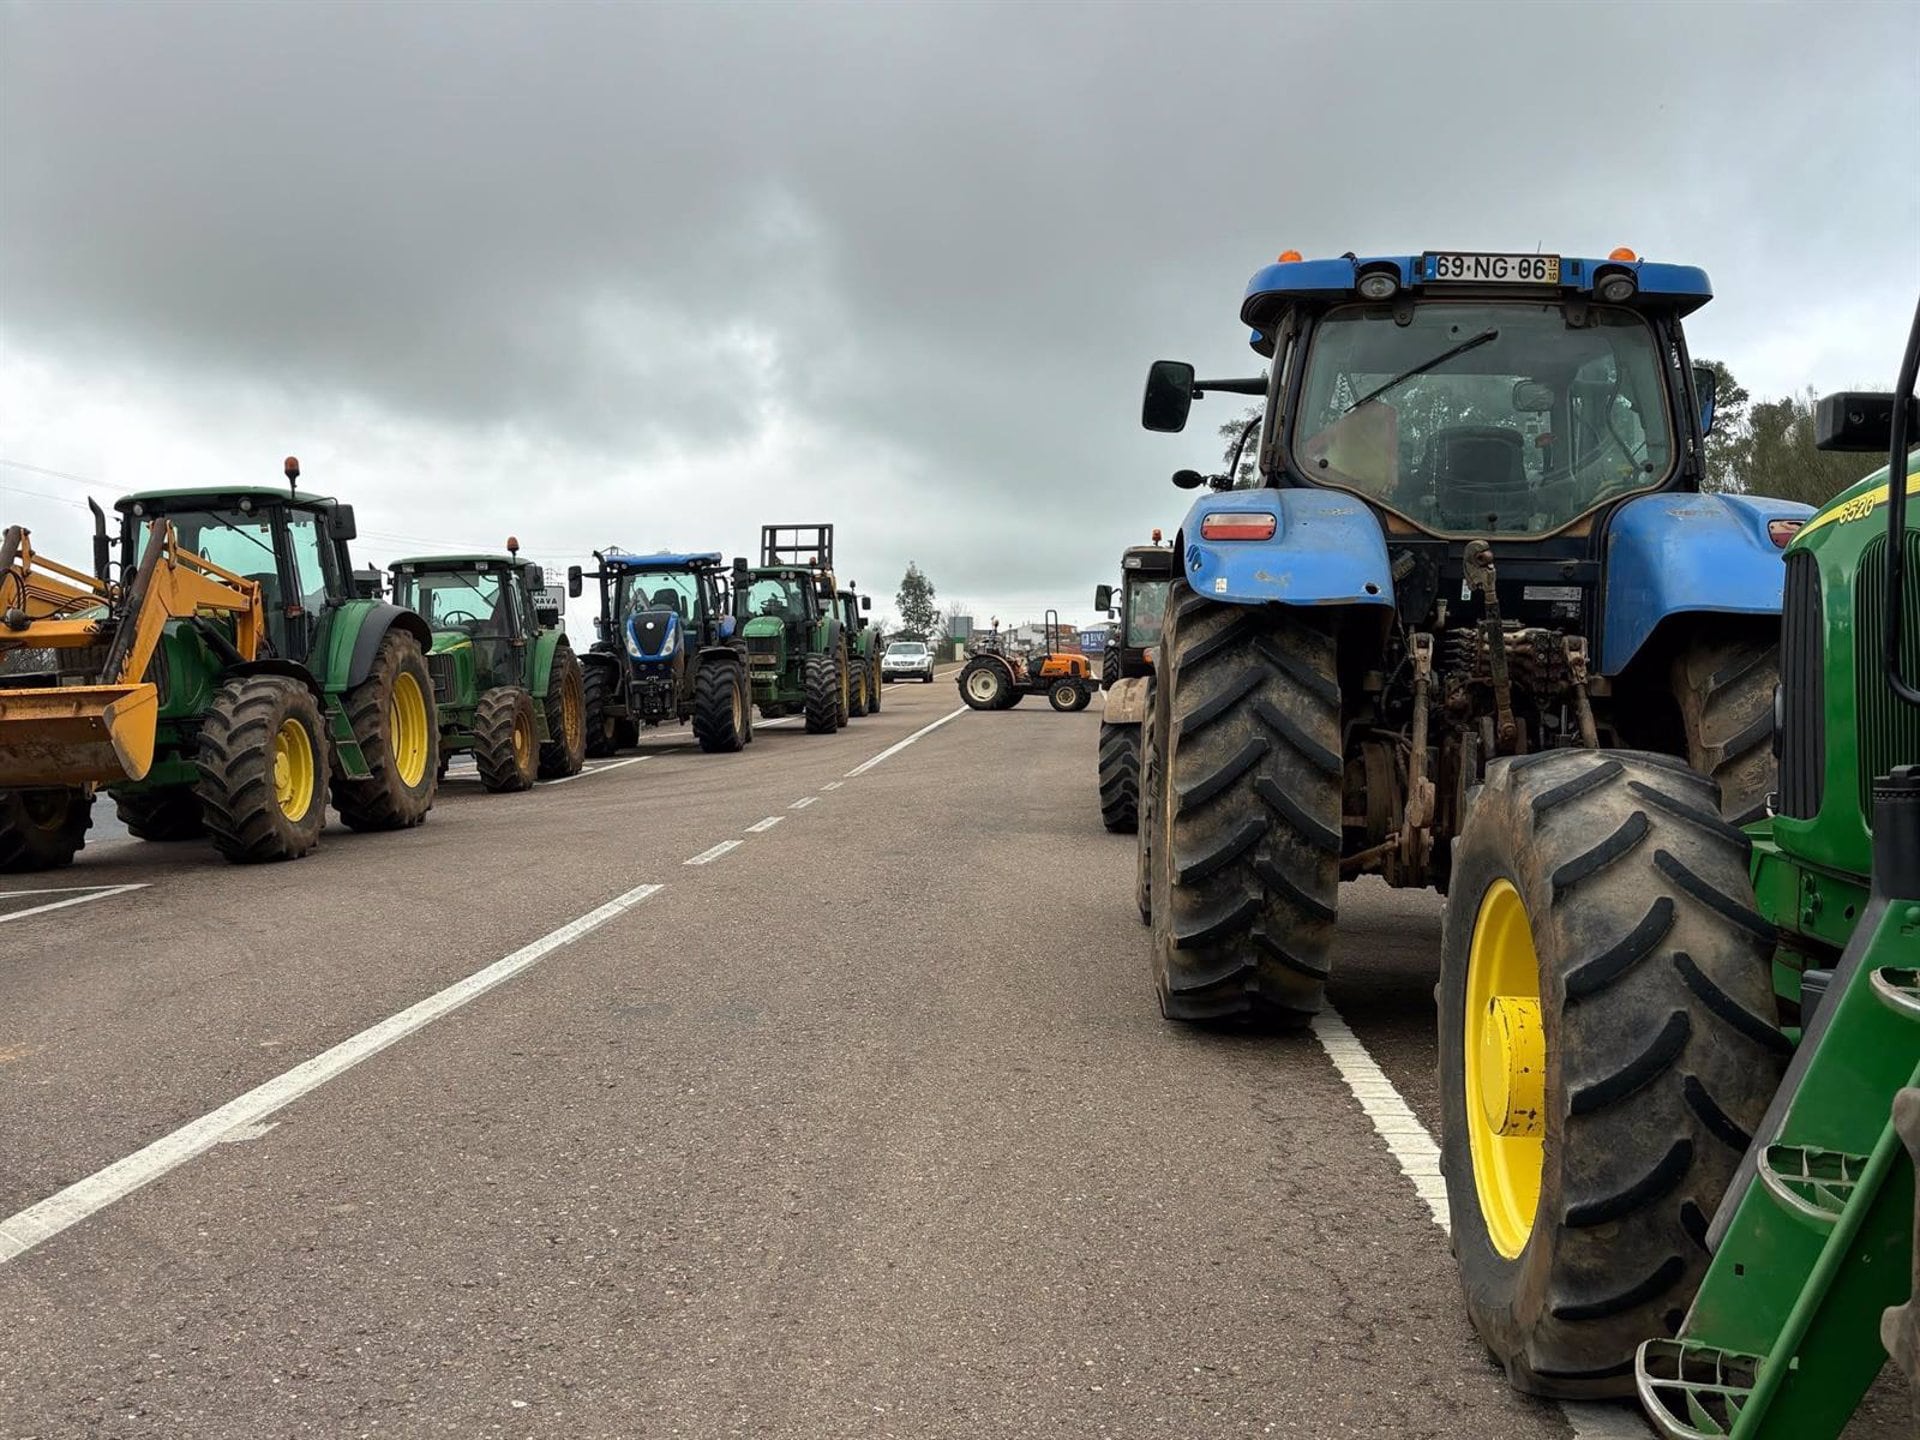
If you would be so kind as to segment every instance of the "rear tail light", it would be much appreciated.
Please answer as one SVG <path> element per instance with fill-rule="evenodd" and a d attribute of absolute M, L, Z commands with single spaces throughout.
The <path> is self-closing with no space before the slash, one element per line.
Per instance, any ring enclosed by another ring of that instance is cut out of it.
<path fill-rule="evenodd" d="M 1777 547 L 1785 548 L 1804 525 L 1805 521 L 1799 518 L 1775 519 L 1769 521 L 1768 528 L 1769 537 Z"/>
<path fill-rule="evenodd" d="M 1215 512 L 1204 517 L 1201 528 L 1202 539 L 1211 540 L 1261 541 L 1271 539 L 1276 531 L 1276 518 L 1272 513 L 1254 512 Z"/>

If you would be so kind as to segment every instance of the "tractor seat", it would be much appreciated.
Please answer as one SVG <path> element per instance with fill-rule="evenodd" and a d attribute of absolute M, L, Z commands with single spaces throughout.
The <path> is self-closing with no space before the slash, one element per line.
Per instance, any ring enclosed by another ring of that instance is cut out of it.
<path fill-rule="evenodd" d="M 1519 431 L 1502 426 L 1458 426 L 1435 433 L 1430 446 L 1430 472 L 1435 484 L 1442 523 L 1454 528 L 1480 528 L 1486 526 L 1488 516 L 1511 514 L 1518 505 L 1532 506 L 1524 462 L 1524 439 Z"/>

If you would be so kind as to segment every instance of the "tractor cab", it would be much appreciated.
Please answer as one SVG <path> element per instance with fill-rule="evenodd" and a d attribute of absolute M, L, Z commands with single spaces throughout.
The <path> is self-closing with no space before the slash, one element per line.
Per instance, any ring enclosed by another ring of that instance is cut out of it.
<path fill-rule="evenodd" d="M 447 692 L 447 670 L 457 654 L 470 655 L 476 682 L 482 687 L 523 683 L 525 652 L 559 619 L 544 620 L 544 576 L 541 567 L 519 557 L 517 541 L 510 539 L 508 553 L 427 556 L 404 559 L 390 566 L 393 601 L 422 615 L 434 634 L 430 660 L 437 692 L 444 698 Z"/>
<path fill-rule="evenodd" d="M 1096 610 L 1113 616 L 1117 605 L 1118 615 L 1102 657 L 1102 681 L 1109 688 L 1120 679 L 1143 678 L 1151 673 L 1151 656 L 1160 639 L 1168 589 L 1178 572 L 1178 563 L 1170 547 L 1161 541 L 1161 532 L 1156 528 L 1150 545 L 1129 547 L 1122 555 L 1122 584 L 1097 586 L 1094 599 Z"/>
<path fill-rule="evenodd" d="M 600 584 L 600 612 L 595 622 L 599 640 L 593 648 L 623 654 L 635 664 L 670 664 L 684 657 L 685 648 L 724 643 L 734 631 L 728 603 L 726 571 L 718 552 L 633 554 L 611 549 L 595 554 L 601 566 L 591 573 L 574 568 L 568 574 L 573 593 L 582 578 L 595 578 Z"/>

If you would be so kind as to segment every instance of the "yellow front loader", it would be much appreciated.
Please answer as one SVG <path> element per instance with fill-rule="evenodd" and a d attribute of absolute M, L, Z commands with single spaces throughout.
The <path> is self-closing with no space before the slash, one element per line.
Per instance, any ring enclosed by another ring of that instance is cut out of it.
<path fill-rule="evenodd" d="M 146 545 L 130 580 L 117 584 L 104 578 L 103 556 L 95 556 L 101 576 L 90 575 L 33 552 L 29 531 L 10 526 L 0 538 L 0 870 L 37 869 L 67 863 L 79 846 L 96 786 L 145 778 L 153 763 L 161 698 L 159 678 L 151 673 L 167 621 L 219 616 L 238 661 L 254 661 L 266 630 L 260 585 L 179 548 L 171 522 L 159 518 L 149 527 Z"/>

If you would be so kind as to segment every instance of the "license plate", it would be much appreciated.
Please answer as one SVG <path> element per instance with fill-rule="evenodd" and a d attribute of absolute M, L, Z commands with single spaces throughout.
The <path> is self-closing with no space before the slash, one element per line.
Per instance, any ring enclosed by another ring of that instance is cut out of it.
<path fill-rule="evenodd" d="M 1476 253 L 1471 252 L 1428 252 L 1425 258 L 1425 269 L 1429 280 L 1443 283 L 1553 285 L 1560 281 L 1560 257 L 1552 255 Z"/>

